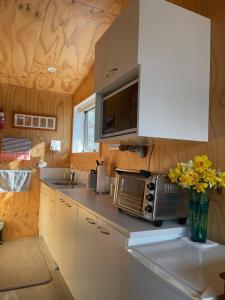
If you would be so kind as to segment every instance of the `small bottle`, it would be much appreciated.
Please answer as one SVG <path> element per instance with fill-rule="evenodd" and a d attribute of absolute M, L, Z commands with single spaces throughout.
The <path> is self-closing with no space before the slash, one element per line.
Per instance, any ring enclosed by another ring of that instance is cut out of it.
<path fill-rule="evenodd" d="M 97 183 L 96 192 L 101 193 L 99 194 L 103 193 L 106 193 L 106 172 L 105 168 L 104 161 L 101 161 L 97 168 Z"/>

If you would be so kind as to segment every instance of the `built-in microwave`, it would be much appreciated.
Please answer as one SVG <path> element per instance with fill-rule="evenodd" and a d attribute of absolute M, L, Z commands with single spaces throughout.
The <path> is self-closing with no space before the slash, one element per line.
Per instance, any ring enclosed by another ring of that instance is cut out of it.
<path fill-rule="evenodd" d="M 102 98 L 102 111 L 101 134 L 102 138 L 104 138 L 123 135 L 137 132 L 137 127 L 138 105 L 138 92 L 139 88 L 138 79 L 133 81 L 119 89 Z"/>

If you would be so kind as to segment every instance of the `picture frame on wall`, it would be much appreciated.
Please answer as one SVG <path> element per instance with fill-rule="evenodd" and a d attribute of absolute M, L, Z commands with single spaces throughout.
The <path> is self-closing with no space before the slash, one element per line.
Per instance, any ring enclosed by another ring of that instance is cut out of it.
<path fill-rule="evenodd" d="M 16 128 L 23 128 L 41 130 L 50 130 L 55 131 L 57 128 L 57 118 L 56 116 L 36 115 L 24 113 L 13 113 L 13 127 Z"/>

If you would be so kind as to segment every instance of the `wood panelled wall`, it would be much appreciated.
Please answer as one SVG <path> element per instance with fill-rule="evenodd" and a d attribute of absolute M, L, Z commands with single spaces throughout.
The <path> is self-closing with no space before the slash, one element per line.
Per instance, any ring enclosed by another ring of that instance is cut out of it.
<path fill-rule="evenodd" d="M 38 234 L 38 223 L 39 203 L 40 191 L 39 170 L 37 166 L 40 159 L 46 160 L 49 167 L 60 167 L 69 166 L 70 162 L 71 133 L 72 101 L 71 96 L 62 95 L 30 89 L 4 85 L 0 85 L 0 106 L 3 105 L 6 116 L 5 129 L 0 130 L 0 139 L 3 137 L 18 137 L 31 139 L 32 144 L 31 157 L 31 161 L 0 161 L 0 169 L 18 169 L 25 168 L 32 169 L 32 174 L 30 187 L 28 192 L 10 193 L 0 193 L 0 218 L 4 219 L 6 223 L 5 234 L 5 238 L 9 239 L 17 237 L 34 235 Z M 12 128 L 12 111 L 28 113 L 55 115 L 57 116 L 57 131 L 33 130 Z M 62 140 L 62 151 L 59 153 L 50 152 L 50 143 L 51 139 L 57 139 Z"/>
<path fill-rule="evenodd" d="M 211 70 L 211 86 L 210 101 L 209 132 L 209 143 L 176 143 L 172 141 L 165 144 L 155 145 L 150 164 L 150 170 L 155 171 L 166 172 L 179 161 L 185 161 L 190 159 L 199 154 L 207 154 L 214 163 L 215 167 L 225 171 L 225 156 L 224 152 L 225 146 L 225 50 L 225 1 L 221 0 L 214 1 L 212 0 L 171 0 L 171 2 L 211 18 L 212 22 Z M 209 238 L 225 244 L 225 191 L 221 194 L 215 193 L 211 196 L 209 218 Z M 108 151 L 108 146 L 103 144 L 101 154 L 102 158 L 106 160 L 107 166 L 108 174 L 112 176 L 112 167 L 116 166 L 126 168 L 147 169 L 149 161 L 149 152 L 146 158 L 141 159 L 137 155 L 130 153 L 121 153 L 117 151 Z M 95 167 L 95 159 L 100 156 L 96 154 L 73 154 L 71 162 L 74 168 L 87 171 L 91 168 Z M 75 95 L 74 104 L 78 103 L 93 92 L 93 70 L 83 83 Z"/>

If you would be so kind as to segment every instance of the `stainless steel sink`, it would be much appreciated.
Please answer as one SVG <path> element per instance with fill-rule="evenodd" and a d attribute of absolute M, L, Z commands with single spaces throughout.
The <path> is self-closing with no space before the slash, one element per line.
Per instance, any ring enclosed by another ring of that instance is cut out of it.
<path fill-rule="evenodd" d="M 69 182 L 53 182 L 54 185 L 71 185 L 71 183 Z"/>
<path fill-rule="evenodd" d="M 69 188 L 73 188 L 78 184 L 75 183 L 71 184 L 73 183 L 66 181 L 55 181 L 51 183 L 54 184 L 52 185 L 63 187 Z"/>

